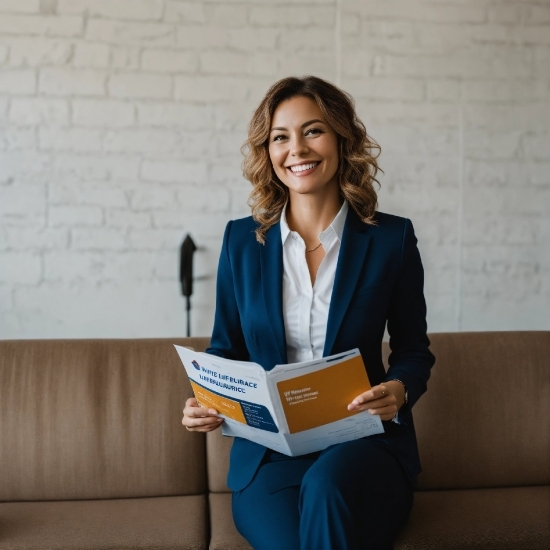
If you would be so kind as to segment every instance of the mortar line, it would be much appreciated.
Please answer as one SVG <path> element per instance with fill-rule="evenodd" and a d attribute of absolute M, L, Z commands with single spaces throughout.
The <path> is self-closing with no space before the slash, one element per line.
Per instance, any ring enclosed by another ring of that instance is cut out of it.
<path fill-rule="evenodd" d="M 341 85 L 341 4 L 342 0 L 335 0 L 335 8 L 336 12 L 335 25 L 335 41 L 336 81 L 336 85 L 340 87 Z"/>

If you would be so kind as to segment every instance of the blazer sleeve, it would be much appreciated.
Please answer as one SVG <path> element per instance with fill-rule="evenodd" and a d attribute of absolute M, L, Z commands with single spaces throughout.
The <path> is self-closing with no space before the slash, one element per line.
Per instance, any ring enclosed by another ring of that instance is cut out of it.
<path fill-rule="evenodd" d="M 249 360 L 249 355 L 242 329 L 241 320 L 235 293 L 234 277 L 230 259 L 230 237 L 232 225 L 231 221 L 226 225 L 218 267 L 216 290 L 216 306 L 213 329 L 210 346 L 205 352 L 229 359 L 240 360 Z"/>
<path fill-rule="evenodd" d="M 419 398 L 426 390 L 431 368 L 435 362 L 435 358 L 429 349 L 429 340 L 427 335 L 426 306 L 423 290 L 424 274 L 412 223 L 407 219 L 405 223 L 402 242 L 401 261 L 388 312 L 387 325 L 390 338 L 390 347 L 389 366 L 385 380 L 398 379 L 405 384 L 408 394 L 408 403 L 401 407 L 397 419 L 399 423 L 405 423 L 410 410 Z"/>

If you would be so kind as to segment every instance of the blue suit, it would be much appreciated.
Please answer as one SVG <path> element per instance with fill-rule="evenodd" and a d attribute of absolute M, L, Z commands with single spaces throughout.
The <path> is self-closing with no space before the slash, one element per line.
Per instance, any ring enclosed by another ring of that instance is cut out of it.
<path fill-rule="evenodd" d="M 364 224 L 350 206 L 344 228 L 329 311 L 324 356 L 356 348 L 360 349 L 372 386 L 391 379 L 398 379 L 405 384 L 408 392 L 408 402 L 399 412 L 399 424 L 384 421 L 385 433 L 370 437 L 394 457 L 410 481 L 421 471 L 411 409 L 425 390 L 434 358 L 428 347 L 425 300 L 423 294 L 423 270 L 412 225 L 408 219 L 381 213 L 375 214 L 376 225 Z M 267 233 L 265 246 L 255 240 L 256 222 L 250 217 L 228 223 L 224 236 L 218 271 L 215 321 L 210 347 L 207 352 L 231 359 L 254 361 L 270 371 L 276 364 L 287 362 L 282 303 L 283 266 L 280 224 L 273 225 Z M 266 447 L 236 437 L 231 451 L 228 485 L 234 491 L 241 491 L 249 485 L 266 456 Z M 382 363 L 381 347 L 387 321 L 391 352 L 387 374 Z M 283 469 L 276 475 L 285 476 Z"/>

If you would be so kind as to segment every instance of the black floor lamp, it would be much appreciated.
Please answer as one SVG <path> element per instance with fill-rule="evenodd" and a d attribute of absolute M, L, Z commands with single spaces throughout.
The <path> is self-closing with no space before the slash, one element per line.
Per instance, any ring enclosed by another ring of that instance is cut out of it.
<path fill-rule="evenodd" d="M 189 233 L 185 238 L 180 249 L 180 278 L 182 293 L 186 300 L 187 332 L 187 337 L 190 337 L 191 333 L 191 301 L 190 299 L 193 292 L 193 256 L 197 248 Z"/>

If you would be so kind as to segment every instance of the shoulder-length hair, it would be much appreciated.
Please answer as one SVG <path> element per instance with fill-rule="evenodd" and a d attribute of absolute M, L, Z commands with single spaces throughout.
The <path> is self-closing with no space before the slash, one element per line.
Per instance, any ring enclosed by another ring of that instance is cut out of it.
<path fill-rule="evenodd" d="M 379 168 L 376 160 L 380 153 L 380 146 L 367 134 L 365 126 L 357 116 L 352 97 L 336 86 L 318 77 L 308 76 L 302 78 L 288 77 L 280 80 L 271 86 L 254 113 L 248 128 L 248 138 L 241 149 L 245 158 L 242 165 L 244 177 L 251 182 L 253 188 L 249 198 L 253 218 L 259 224 L 255 234 L 258 242 L 265 244 L 265 236 L 270 227 L 279 221 L 281 212 L 288 199 L 289 191 L 276 175 L 269 157 L 269 137 L 272 116 L 278 105 L 285 100 L 299 96 L 309 97 L 318 105 L 327 122 L 337 134 L 339 153 L 339 162 L 336 176 L 341 194 L 348 202 L 364 223 L 374 225 L 374 217 L 377 206 L 377 194 L 374 188 L 374 182 L 379 183 L 376 177 Z"/>

